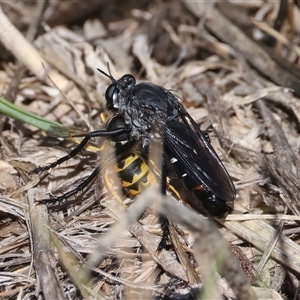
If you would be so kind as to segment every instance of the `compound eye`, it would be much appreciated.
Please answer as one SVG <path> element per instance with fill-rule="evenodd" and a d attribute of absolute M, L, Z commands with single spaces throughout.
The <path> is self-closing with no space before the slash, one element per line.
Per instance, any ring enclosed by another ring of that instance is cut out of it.
<path fill-rule="evenodd" d="M 107 103 L 106 102 L 107 109 L 114 109 L 114 101 L 117 97 L 119 93 L 119 90 L 115 83 L 113 83 L 108 87 L 106 91 L 105 96 Z"/>
<path fill-rule="evenodd" d="M 131 75 L 131 74 L 127 74 L 123 76 L 122 76 L 121 80 L 127 85 L 125 86 L 132 87 L 136 84 L 136 80 L 135 80 L 134 76 Z"/>

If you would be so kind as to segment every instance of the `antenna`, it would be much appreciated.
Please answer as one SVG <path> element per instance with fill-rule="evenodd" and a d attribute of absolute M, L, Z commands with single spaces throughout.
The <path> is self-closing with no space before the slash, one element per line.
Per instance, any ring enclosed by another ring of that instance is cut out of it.
<path fill-rule="evenodd" d="M 107 66 L 108 72 L 110 74 L 108 74 L 102 70 L 98 68 L 97 69 L 98 71 L 107 77 L 110 78 L 113 83 L 116 82 L 116 81 L 112 75 L 111 74 L 110 68 L 109 66 L 109 62 L 107 62 Z"/>

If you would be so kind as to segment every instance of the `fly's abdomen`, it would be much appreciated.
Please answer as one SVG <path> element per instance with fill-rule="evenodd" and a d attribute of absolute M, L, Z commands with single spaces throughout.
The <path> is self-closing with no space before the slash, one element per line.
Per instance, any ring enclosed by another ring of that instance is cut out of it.
<path fill-rule="evenodd" d="M 140 193 L 148 186 L 152 183 L 156 182 L 155 176 L 145 161 L 142 157 L 136 154 L 130 154 L 130 155 L 118 161 L 117 165 L 115 166 L 114 170 L 120 178 L 122 187 L 127 191 L 128 191 L 131 196 L 134 196 Z"/>
<path fill-rule="evenodd" d="M 201 182 L 196 181 L 188 172 L 181 162 L 174 157 L 170 159 L 170 163 L 172 164 L 172 168 L 180 179 L 182 180 L 186 187 L 188 189 L 192 191 L 195 187 L 196 190 L 198 186 L 201 185 Z"/>
<path fill-rule="evenodd" d="M 210 215 L 215 217 L 222 218 L 228 211 L 228 207 L 225 201 L 213 194 L 202 182 L 195 179 L 186 169 L 179 160 L 173 157 L 170 160 L 173 169 L 179 178 L 183 183 L 188 190 L 192 193 L 195 198 L 201 202 L 203 207 L 208 211 Z"/>

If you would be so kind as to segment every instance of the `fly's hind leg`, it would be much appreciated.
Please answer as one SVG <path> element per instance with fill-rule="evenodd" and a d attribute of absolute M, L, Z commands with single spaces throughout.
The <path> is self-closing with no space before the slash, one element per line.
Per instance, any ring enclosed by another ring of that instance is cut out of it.
<path fill-rule="evenodd" d="M 169 240 L 170 236 L 169 220 L 168 219 L 165 215 L 161 214 L 159 216 L 159 220 L 162 231 L 162 235 L 157 250 L 158 252 L 166 248 L 167 241 Z M 161 193 L 162 195 L 166 195 L 166 189 L 167 185 L 166 178 L 166 172 L 165 163 L 163 162 L 161 174 Z"/>
<path fill-rule="evenodd" d="M 51 205 L 55 203 L 59 203 L 67 199 L 83 190 L 96 178 L 100 171 L 99 167 L 98 167 L 94 169 L 94 171 L 89 175 L 90 176 L 75 188 L 70 191 L 63 194 L 61 196 L 53 197 L 47 199 L 37 200 L 37 202 L 44 204 Z"/>

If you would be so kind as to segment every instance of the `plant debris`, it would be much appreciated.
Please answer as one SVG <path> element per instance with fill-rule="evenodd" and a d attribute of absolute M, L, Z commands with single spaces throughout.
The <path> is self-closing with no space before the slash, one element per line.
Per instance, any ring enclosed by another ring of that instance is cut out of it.
<path fill-rule="evenodd" d="M 134 199 L 122 199 L 121 203 L 103 186 L 102 177 L 92 184 L 91 188 L 53 209 L 37 204 L 36 200 L 49 198 L 49 193 L 60 194 L 81 183 L 104 158 L 87 150 L 46 174 L 28 174 L 37 166 L 44 166 L 67 154 L 74 145 L 70 141 L 54 138 L 30 125 L 0 115 L 0 213 L 0 299 L 199 299 L 252 299 L 297 299 L 299 295 L 300 253 L 298 224 L 300 220 L 300 58 L 300 14 L 299 1 L 195 1 L 39 1 L 33 2 L 14 0 L 0 3 L 0 96 L 41 117 L 86 131 L 104 129 L 98 114 L 105 109 L 105 90 L 111 82 L 96 69 L 107 70 L 107 62 L 113 76 L 118 79 L 125 74 L 133 74 L 138 81 L 149 81 L 165 87 L 178 96 L 202 130 L 209 133 L 212 143 L 234 182 L 237 192 L 232 211 L 224 220 L 209 220 L 174 199 L 164 199 L 153 187 Z M 160 237 L 157 214 L 163 211 L 171 221 L 171 242 L 160 253 L 156 252 Z"/>

